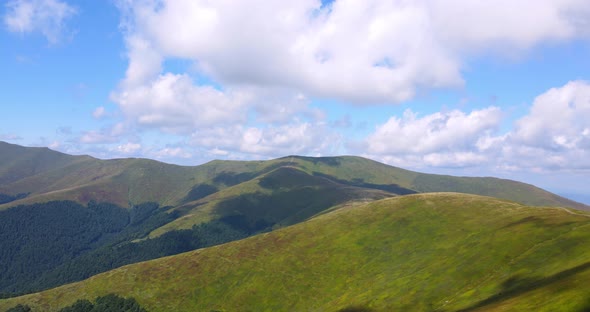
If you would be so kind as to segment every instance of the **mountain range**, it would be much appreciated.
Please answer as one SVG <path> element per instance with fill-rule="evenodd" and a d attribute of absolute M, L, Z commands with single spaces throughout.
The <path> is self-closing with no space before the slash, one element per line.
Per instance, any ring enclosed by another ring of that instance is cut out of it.
<path fill-rule="evenodd" d="M 308 311 L 443 311 L 536 308 L 565 306 L 580 310 L 590 307 L 590 288 L 581 286 L 590 260 L 583 246 L 589 237 L 587 206 L 524 183 L 498 178 L 458 177 L 419 173 L 352 156 L 330 157 L 289 156 L 267 161 L 214 161 L 198 166 L 178 166 L 145 159 L 100 160 L 89 156 L 73 156 L 42 148 L 26 147 L 0 142 L 0 264 L 0 290 L 5 298 L 43 290 L 47 291 L 0 301 L 0 310 L 22 303 L 40 311 L 56 311 L 80 299 L 90 299 L 112 293 L 133 297 L 150 311 L 277 310 Z"/>

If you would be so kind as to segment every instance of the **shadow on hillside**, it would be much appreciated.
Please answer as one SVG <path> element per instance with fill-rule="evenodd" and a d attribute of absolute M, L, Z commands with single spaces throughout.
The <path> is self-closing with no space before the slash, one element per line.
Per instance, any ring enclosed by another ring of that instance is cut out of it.
<path fill-rule="evenodd" d="M 231 186 L 239 184 L 250 180 L 258 176 L 269 172 L 280 167 L 282 167 L 290 165 L 290 162 L 285 161 L 283 162 L 279 162 L 272 165 L 268 166 L 263 169 L 259 171 L 251 172 L 247 172 L 237 173 L 226 171 L 221 172 L 212 179 L 215 184 L 223 184 L 227 186 Z"/>
<path fill-rule="evenodd" d="M 576 311 L 579 312 L 590 312 L 590 299 L 589 297 L 586 301 L 586 302 L 583 306 L 583 307 Z"/>
<path fill-rule="evenodd" d="M 204 183 L 206 184 L 198 184 L 194 186 L 193 187 L 185 197 L 182 202 L 185 203 L 198 200 L 203 198 L 214 193 L 218 192 L 219 190 L 216 186 L 209 184 Z"/>
<path fill-rule="evenodd" d="M 561 227 L 576 223 L 575 221 L 565 222 L 552 222 L 551 220 L 547 220 L 539 217 L 533 216 L 529 216 L 510 223 L 502 227 L 501 229 L 505 229 L 513 227 L 521 226 L 526 225 L 533 225 L 537 227 Z"/>
<path fill-rule="evenodd" d="M 310 187 L 281 190 L 276 190 L 269 194 L 263 194 L 258 192 L 244 194 L 223 200 L 215 206 L 214 214 L 223 217 L 223 222 L 238 229 L 250 232 L 264 230 L 260 227 L 266 227 L 271 228 L 275 225 L 282 226 L 290 225 L 305 220 L 314 215 L 347 199 L 346 195 L 341 191 L 329 189 L 317 189 Z M 326 192 L 326 190 L 332 190 L 332 192 Z"/>
<path fill-rule="evenodd" d="M 350 189 L 317 177 L 311 176 L 294 168 L 282 168 L 267 175 L 260 180 L 259 185 L 269 193 L 258 192 L 241 194 L 218 202 L 213 211 L 215 215 L 229 218 L 227 223 L 242 230 L 246 229 L 250 232 L 259 230 L 262 225 L 271 225 L 275 227 L 282 227 L 303 221 L 329 208 L 355 198 L 370 196 Z"/>
<path fill-rule="evenodd" d="M 534 216 L 528 216 L 524 218 L 523 218 L 505 225 L 500 229 L 504 229 L 513 227 L 529 223 L 533 223 L 540 226 L 545 225 L 545 223 L 541 218 Z"/>
<path fill-rule="evenodd" d="M 590 312 L 590 298 L 588 298 L 583 306 L 578 310 L 576 311 L 579 312 Z"/>
<path fill-rule="evenodd" d="M 287 156 L 289 157 L 285 157 L 285 159 L 290 158 L 288 159 L 295 158 L 300 159 L 305 161 L 312 162 L 315 166 L 319 163 L 324 164 L 328 166 L 336 167 L 340 166 L 341 162 L 339 158 L 337 157 L 315 157 L 295 156 Z"/>
<path fill-rule="evenodd" d="M 338 310 L 338 312 L 373 312 L 374 310 L 370 308 L 362 306 L 351 306 Z"/>
<path fill-rule="evenodd" d="M 239 184 L 246 181 L 250 180 L 256 176 L 256 173 L 250 172 L 239 173 L 227 172 L 222 172 L 213 178 L 213 182 L 217 184 L 223 184 L 227 186 L 231 186 Z"/>
<path fill-rule="evenodd" d="M 29 194 L 30 196 L 30 192 L 28 193 L 20 193 L 15 195 L 11 195 L 2 193 L 0 193 L 0 204 L 10 203 L 11 202 L 21 199 L 26 198 Z"/>
<path fill-rule="evenodd" d="M 567 278 L 590 269 L 590 262 L 585 263 L 577 266 L 560 272 L 550 276 L 542 278 L 536 278 L 513 276 L 507 279 L 502 285 L 503 289 L 498 293 L 471 306 L 465 309 L 459 310 L 460 311 L 469 311 L 506 300 L 560 281 Z M 581 311 L 590 311 L 590 303 L 587 309 Z"/>
<path fill-rule="evenodd" d="M 325 178 L 338 183 L 345 185 L 365 188 L 381 190 L 384 191 L 399 195 L 405 195 L 418 193 L 415 191 L 410 189 L 404 188 L 396 184 L 380 184 L 366 183 L 363 179 L 343 180 L 330 175 L 317 172 L 313 172 L 314 176 Z"/>

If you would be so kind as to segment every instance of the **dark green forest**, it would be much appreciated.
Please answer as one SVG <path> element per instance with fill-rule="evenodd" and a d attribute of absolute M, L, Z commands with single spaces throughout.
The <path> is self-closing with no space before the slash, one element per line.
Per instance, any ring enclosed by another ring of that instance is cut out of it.
<path fill-rule="evenodd" d="M 111 294 L 96 298 L 94 303 L 87 300 L 79 300 L 70 306 L 64 308 L 58 311 L 60 312 L 148 312 L 144 308 L 140 306 L 134 298 L 123 298 L 114 294 Z M 28 306 L 20 304 L 6 311 L 8 312 L 31 312 L 35 311 Z"/>
<path fill-rule="evenodd" d="M 0 297 L 8 297 L 41 290 L 84 279 L 99 273 L 128 264 L 152 259 L 219 244 L 243 238 L 270 229 L 271 223 L 254 228 L 245 226 L 241 216 L 232 216 L 194 226 L 192 229 L 168 232 L 154 239 L 144 239 L 150 231 L 178 217 L 154 203 L 145 203 L 129 209 L 120 208 L 112 204 L 91 202 L 86 206 L 70 201 L 55 201 L 46 203 L 19 206 L 0 212 Z"/>
<path fill-rule="evenodd" d="M 28 196 L 30 194 L 28 193 L 21 193 L 14 195 L 12 195 L 0 193 L 0 204 L 3 204 L 22 199 Z"/>
<path fill-rule="evenodd" d="M 21 292 L 25 290 L 23 286 L 31 282 L 41 274 L 100 245 L 115 234 L 122 231 L 129 222 L 129 217 L 125 210 L 108 204 L 90 204 L 86 207 L 70 201 L 57 201 L 48 203 L 20 206 L 0 212 L 0 289 L 4 292 Z"/>

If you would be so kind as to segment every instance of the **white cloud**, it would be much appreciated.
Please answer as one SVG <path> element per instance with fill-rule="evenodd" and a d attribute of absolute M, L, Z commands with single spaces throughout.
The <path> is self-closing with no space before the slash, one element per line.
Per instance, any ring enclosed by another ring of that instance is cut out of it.
<path fill-rule="evenodd" d="M 128 122 L 174 134 L 189 135 L 193 150 L 171 147 L 161 151 L 160 158 L 199 153 L 237 158 L 281 156 L 288 154 L 321 154 L 340 153 L 342 138 L 330 129 L 323 112 L 309 107 L 311 100 L 326 98 L 361 104 L 393 104 L 410 99 L 423 90 L 461 86 L 463 82 L 462 70 L 470 64 L 466 61 L 489 56 L 520 57 L 539 45 L 588 37 L 590 33 L 590 2 L 583 0 L 512 1 L 500 0 L 495 2 L 450 0 L 384 1 L 378 0 L 360 1 L 338 0 L 327 6 L 316 0 L 286 1 L 249 0 L 235 1 L 175 0 L 147 1 L 120 0 L 119 4 L 129 63 L 125 76 L 110 98 L 120 107 Z M 516 168 L 527 165 L 514 159 L 540 152 L 555 168 L 576 163 L 572 155 L 586 155 L 590 130 L 580 126 L 584 122 L 567 114 L 586 114 L 580 108 L 559 117 L 574 125 L 558 122 L 549 127 L 538 98 L 531 114 L 515 125 L 515 130 L 501 135 L 496 134 L 502 118 L 501 109 L 493 107 L 467 112 L 456 110 L 421 116 L 409 110 L 401 117 L 393 117 L 375 129 L 355 151 L 375 158 L 413 166 L 473 166 L 485 164 L 499 168 Z M 166 72 L 167 60 L 180 60 L 192 63 L 194 72 Z M 104 132 L 89 133 L 88 142 L 107 140 L 114 134 Z M 548 154 L 550 150 L 569 151 L 571 155 Z M 331 126 L 351 126 L 344 118 Z"/>
<path fill-rule="evenodd" d="M 371 102 L 399 102 L 411 98 L 419 89 L 457 86 L 462 84 L 461 71 L 465 57 L 471 57 L 494 50 L 501 54 L 520 54 L 540 43 L 578 38 L 587 34 L 590 5 L 586 0 L 520 1 L 502 0 L 498 2 L 446 0 L 423 1 L 335 1 L 328 7 L 322 7 L 320 1 L 312 0 L 288 2 L 281 1 L 249 0 L 234 2 L 181 0 L 165 1 L 130 1 L 123 4 L 127 23 L 130 64 L 126 81 L 137 81 L 136 77 L 145 77 L 144 71 L 153 72 L 160 69 L 162 59 L 175 58 L 193 60 L 203 74 L 225 85 L 248 85 L 282 87 L 297 90 L 309 96 L 337 98 L 360 103 Z M 522 14 L 532 10 L 536 14 Z"/>
<path fill-rule="evenodd" d="M 444 41 L 450 48 L 461 52 L 480 53 L 487 53 L 490 49 L 497 53 L 510 54 L 522 52 L 544 42 L 561 41 L 588 35 L 588 19 L 590 15 L 590 3 L 585 0 L 555 0 L 537 1 L 533 0 L 517 1 L 508 0 L 484 1 L 438 0 L 431 2 L 432 19 L 436 27 L 437 38 Z"/>
<path fill-rule="evenodd" d="M 308 108 L 310 100 L 302 94 L 283 89 L 273 88 L 255 88 L 251 87 L 245 88 L 241 87 L 242 92 L 246 93 L 251 95 L 247 103 L 250 108 L 256 115 L 256 121 L 264 123 L 287 123 L 297 119 L 323 120 L 325 116 L 323 112 L 317 109 Z"/>
<path fill-rule="evenodd" d="M 152 152 L 151 153 L 155 158 L 160 159 L 181 158 L 187 159 L 193 157 L 193 155 L 188 151 L 183 148 L 179 147 L 167 147 L 165 148 L 159 149 Z"/>
<path fill-rule="evenodd" d="M 288 125 L 263 129 L 251 127 L 244 130 L 240 144 L 240 151 L 253 154 L 266 155 L 308 154 L 320 154 L 324 151 L 328 144 L 332 144 L 336 142 L 325 142 L 326 138 L 321 134 L 324 132 L 308 123 L 300 123 L 302 124 Z"/>
<path fill-rule="evenodd" d="M 3 19 L 5 25 L 9 31 L 14 32 L 23 33 L 40 32 L 52 44 L 57 43 L 65 33 L 65 21 L 77 13 L 76 9 L 64 2 L 57 0 L 13 0 L 6 3 L 7 12 Z"/>
<path fill-rule="evenodd" d="M 465 151 L 461 151 L 457 152 L 433 153 L 427 154 L 421 159 L 429 166 L 434 167 L 466 167 L 478 165 L 488 162 L 490 160 L 487 156 L 477 152 Z"/>
<path fill-rule="evenodd" d="M 135 34 L 128 34 L 126 37 L 126 44 L 128 52 L 129 65 L 126 71 L 125 79 L 123 82 L 123 86 L 127 88 L 137 87 L 151 82 L 151 80 L 158 76 L 162 69 L 161 66 L 163 59 L 151 42 L 140 36 Z"/>
<path fill-rule="evenodd" d="M 550 170 L 590 170 L 590 83 L 583 81 L 572 81 L 561 87 L 551 89 L 537 97 L 534 101 L 528 114 L 516 122 L 515 127 L 507 140 L 510 144 L 504 147 L 505 157 L 520 167 L 548 168 Z"/>
<path fill-rule="evenodd" d="M 551 89 L 535 98 L 528 114 L 515 122 L 513 129 L 502 135 L 495 134 L 503 116 L 501 110 L 495 107 L 474 111 L 468 114 L 457 110 L 445 113 L 436 113 L 420 117 L 408 109 L 401 118 L 392 117 L 384 124 L 377 126 L 376 130 L 366 138 L 364 143 L 353 148 L 366 156 L 384 161 L 391 164 L 415 168 L 430 167 L 455 167 L 480 166 L 492 171 L 574 172 L 590 172 L 590 83 L 583 81 L 572 81 L 561 87 Z"/>
<path fill-rule="evenodd" d="M 92 131 L 87 131 L 80 137 L 79 142 L 87 144 L 114 143 L 118 141 L 118 139 L 117 138 L 112 136 L 109 134 L 102 132 L 91 130 Z"/>
<path fill-rule="evenodd" d="M 340 139 L 338 135 L 330 131 L 328 127 L 321 123 L 305 123 L 295 123 L 277 126 L 257 127 L 246 127 L 237 125 L 232 127 L 217 127 L 194 133 L 191 142 L 196 146 L 207 149 L 210 154 L 221 156 L 235 156 L 241 158 L 243 154 L 258 158 L 277 157 L 292 154 L 319 155 L 333 154 L 338 151 Z"/>
<path fill-rule="evenodd" d="M 87 144 L 100 144 L 117 143 L 124 136 L 129 134 L 130 132 L 127 125 L 122 123 L 118 123 L 109 127 L 103 128 L 98 131 L 94 130 L 89 131 L 85 131 L 76 141 L 80 143 Z"/>
<path fill-rule="evenodd" d="M 62 145 L 61 142 L 57 141 L 54 141 L 48 145 L 49 148 L 55 150 L 59 149 L 61 146 Z"/>
<path fill-rule="evenodd" d="M 158 128 L 171 132 L 182 132 L 186 133 L 196 128 L 210 126 L 214 124 L 228 124 L 243 121 L 246 117 L 243 111 L 243 104 L 249 95 L 240 92 L 230 93 L 225 93 L 210 86 L 195 86 L 189 76 L 168 73 L 159 76 L 148 84 L 135 86 L 121 91 L 113 95 L 113 100 L 117 102 L 124 113 L 137 121 L 139 125 Z"/>
<path fill-rule="evenodd" d="M 132 4 L 133 35 L 130 35 L 130 67 L 127 80 L 133 80 L 133 68 L 157 68 L 150 63 L 146 66 L 135 66 L 146 54 L 136 52 L 149 45 L 150 51 L 158 51 L 162 57 L 189 59 L 195 61 L 203 73 L 227 85 L 277 86 L 299 90 L 311 95 L 344 98 L 356 101 L 402 101 L 412 96 L 417 86 L 448 86 L 461 84 L 457 62 L 442 49 L 428 31 L 429 13 L 420 8 L 373 3 L 336 2 L 330 11 L 320 9 L 320 1 L 303 1 L 291 2 L 254 0 L 237 2 L 165 1 L 158 6 L 153 3 L 137 2 Z M 421 36 L 419 40 L 414 39 L 415 35 Z"/>
<path fill-rule="evenodd" d="M 116 151 L 122 154 L 126 155 L 133 154 L 140 150 L 141 150 L 142 146 L 140 145 L 142 144 L 129 142 L 124 144 L 119 145 L 116 147 Z"/>
<path fill-rule="evenodd" d="M 226 156 L 230 153 L 227 151 L 226 151 L 216 148 L 213 149 L 208 152 L 213 155 L 222 156 Z"/>
<path fill-rule="evenodd" d="M 4 134 L 0 133 L 0 140 L 12 141 L 16 141 L 24 139 L 23 138 L 15 134 Z"/>
<path fill-rule="evenodd" d="M 95 109 L 92 114 L 94 118 L 98 119 L 104 117 L 106 113 L 105 110 L 106 109 L 102 106 L 100 106 Z"/>
<path fill-rule="evenodd" d="M 446 151 L 469 150 L 477 146 L 479 142 L 486 139 L 489 135 L 500 123 L 502 114 L 498 107 L 490 107 L 485 109 L 473 111 L 469 114 L 456 110 L 445 113 L 441 112 L 421 117 L 409 110 L 405 111 L 402 118 L 392 117 L 384 124 L 377 127 L 375 132 L 367 138 L 367 153 L 380 155 L 387 154 L 426 154 Z"/>
<path fill-rule="evenodd" d="M 586 149 L 590 147 L 590 83 L 582 81 L 572 81 L 562 87 L 550 89 L 535 99 L 528 115 L 517 121 L 512 139 L 530 146 L 551 150 Z"/>

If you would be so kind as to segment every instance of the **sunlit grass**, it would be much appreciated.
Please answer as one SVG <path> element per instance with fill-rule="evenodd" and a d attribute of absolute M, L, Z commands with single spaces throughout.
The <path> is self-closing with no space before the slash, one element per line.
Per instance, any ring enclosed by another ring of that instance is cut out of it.
<path fill-rule="evenodd" d="M 590 275 L 590 250 L 586 247 L 590 240 L 590 217 L 568 213 L 564 209 L 530 207 L 491 198 L 460 194 L 439 193 L 414 195 L 382 200 L 365 205 L 346 206 L 303 223 L 236 242 L 129 266 L 99 275 L 88 280 L 41 293 L 0 302 L 0 310 L 23 302 L 46 311 L 67 305 L 80 298 L 91 299 L 111 292 L 135 299 L 150 311 L 335 311 L 349 307 L 364 307 L 379 311 L 454 311 L 464 309 L 531 311 L 575 311 L 586 306 L 590 297 L 590 287 L 585 283 Z"/>

